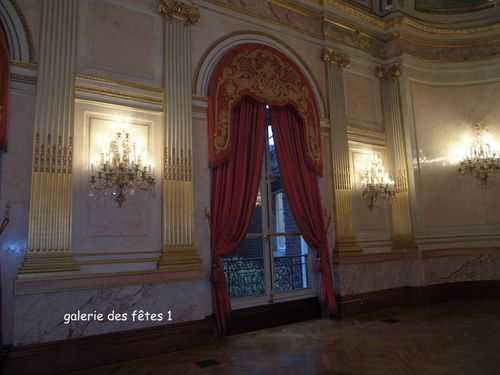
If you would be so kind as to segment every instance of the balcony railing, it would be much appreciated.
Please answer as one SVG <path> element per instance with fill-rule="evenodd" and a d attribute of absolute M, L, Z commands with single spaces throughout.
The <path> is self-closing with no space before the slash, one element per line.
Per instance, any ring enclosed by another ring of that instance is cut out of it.
<path fill-rule="evenodd" d="M 231 297 L 239 297 L 258 296 L 265 293 L 265 282 L 264 263 L 263 258 L 253 258 L 232 257 L 224 259 L 224 269 Z M 309 287 L 307 255 L 299 255 L 297 256 L 286 256 L 274 257 L 273 282 L 273 291 L 276 293 L 282 293 Z"/>

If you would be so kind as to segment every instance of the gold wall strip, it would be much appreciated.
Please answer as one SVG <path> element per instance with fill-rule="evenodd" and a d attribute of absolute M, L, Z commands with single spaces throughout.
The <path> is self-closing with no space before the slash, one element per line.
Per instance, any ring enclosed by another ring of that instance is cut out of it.
<path fill-rule="evenodd" d="M 164 85 L 168 90 L 164 97 L 165 117 L 164 179 L 163 184 L 163 251 L 158 263 L 159 269 L 175 272 L 197 271 L 201 269 L 201 260 L 195 248 L 193 239 L 194 199 L 192 168 L 192 105 L 191 70 L 191 28 L 194 18 L 190 18 L 188 14 L 196 14 L 196 9 L 180 7 L 188 12 L 181 17 L 176 17 L 171 14 L 175 9 L 170 10 L 165 7 L 167 2 L 161 2 L 160 12 L 165 15 L 165 50 L 168 55 L 165 59 Z"/>
<path fill-rule="evenodd" d="M 327 70 L 329 107 L 329 112 L 331 124 L 331 144 L 333 167 L 333 176 L 335 205 L 336 221 L 336 251 L 344 253 L 360 252 L 360 248 L 357 242 L 353 226 L 352 197 L 352 188 L 347 129 L 344 80 L 344 67 L 348 66 L 350 62 L 348 57 L 335 51 L 329 49 L 325 49 L 322 54 L 322 58 L 326 65 Z"/>
<path fill-rule="evenodd" d="M 393 162 L 393 172 L 394 176 L 396 193 L 392 201 L 392 244 L 393 249 L 410 250 L 416 248 L 412 228 L 410 211 L 408 169 L 401 104 L 399 78 L 401 74 L 400 68 L 398 64 L 393 64 L 386 67 L 377 67 L 376 74 L 382 81 L 382 94 L 387 120 L 386 128 L 388 141 L 388 148 L 391 154 Z"/>
<path fill-rule="evenodd" d="M 22 274 L 79 271 L 79 266 L 73 259 L 71 252 L 72 175 L 74 86 L 76 62 L 76 40 L 78 12 L 78 0 L 65 0 L 62 5 L 59 0 L 45 0 L 42 4 L 40 61 L 38 67 L 33 147 L 33 164 L 30 205 L 28 249 L 22 266 L 18 272 Z"/>

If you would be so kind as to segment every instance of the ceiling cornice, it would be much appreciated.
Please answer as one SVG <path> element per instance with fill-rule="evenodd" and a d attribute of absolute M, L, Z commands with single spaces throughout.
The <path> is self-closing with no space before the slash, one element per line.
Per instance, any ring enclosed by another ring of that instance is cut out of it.
<path fill-rule="evenodd" d="M 500 54 L 500 22 L 491 22 L 485 25 L 455 26 L 422 21 L 412 16 L 400 14 L 382 17 L 344 1 L 336 0 L 255 0 L 250 7 L 242 2 L 236 3 L 230 0 L 197 0 L 200 4 L 204 2 L 225 8 L 267 22 L 286 27 L 319 40 L 325 45 L 339 44 L 360 50 L 379 59 L 391 58 L 406 53 L 424 59 L 446 61 L 459 61 L 488 58 Z"/>

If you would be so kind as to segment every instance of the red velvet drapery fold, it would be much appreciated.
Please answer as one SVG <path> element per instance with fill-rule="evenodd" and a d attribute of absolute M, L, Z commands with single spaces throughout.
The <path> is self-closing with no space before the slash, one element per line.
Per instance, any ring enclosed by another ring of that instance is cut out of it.
<path fill-rule="evenodd" d="M 271 118 L 278 159 L 286 193 L 296 222 L 306 242 L 320 254 L 321 288 L 320 298 L 332 313 L 336 312 L 336 303 L 335 299 L 327 233 L 324 221 L 317 176 L 313 170 L 309 167 L 306 158 L 306 144 L 303 135 L 303 121 L 292 106 L 272 107 Z"/>
<path fill-rule="evenodd" d="M 6 151 L 7 145 L 7 113 L 8 109 L 9 75 L 9 54 L 8 45 L 5 33 L 1 25 L 0 26 L 0 152 Z"/>
<path fill-rule="evenodd" d="M 223 267 L 223 257 L 236 251 L 239 245 L 246 235 L 255 206 L 265 150 L 265 105 L 249 97 L 244 97 L 234 109 L 231 124 L 235 151 L 224 164 L 212 168 L 211 215 L 211 235 L 213 302 L 219 333 L 224 334 L 226 327 L 226 319 L 231 310 L 230 298 Z M 335 312 L 336 308 L 327 234 L 323 218 L 317 175 L 307 160 L 306 143 L 304 138 L 303 121 L 293 106 L 273 107 L 271 112 L 273 129 L 280 167 L 287 196 L 298 227 L 307 243 L 320 254 L 321 288 L 321 299 L 331 312 Z"/>
<path fill-rule="evenodd" d="M 222 257 L 230 254 L 236 251 L 241 241 L 245 238 L 255 206 L 261 174 L 265 144 L 265 105 L 258 102 L 248 97 L 244 97 L 234 109 L 231 122 L 235 151 L 230 159 L 212 170 L 211 215 L 210 225 L 211 231 L 213 302 L 219 332 L 224 334 L 226 318 L 231 309 L 230 299 L 224 272 Z"/>

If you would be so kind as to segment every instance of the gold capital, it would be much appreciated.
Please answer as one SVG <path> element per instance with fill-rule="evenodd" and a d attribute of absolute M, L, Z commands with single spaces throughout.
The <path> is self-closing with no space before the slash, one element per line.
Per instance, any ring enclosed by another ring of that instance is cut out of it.
<path fill-rule="evenodd" d="M 386 66 L 378 64 L 375 69 L 375 74 L 377 78 L 381 79 L 385 79 L 390 78 L 394 80 L 398 80 L 401 75 L 401 68 L 399 63 L 396 63 L 389 65 Z"/>
<path fill-rule="evenodd" d="M 160 0 L 158 9 L 159 13 L 166 16 L 170 18 L 175 18 L 187 24 L 191 25 L 197 23 L 200 17 L 200 13 L 198 8 L 194 6 L 188 5 L 182 2 L 174 0 Z"/>
<path fill-rule="evenodd" d="M 322 60 L 329 63 L 335 64 L 340 68 L 344 68 L 349 66 L 350 65 L 350 61 L 349 57 L 345 55 L 331 49 L 325 48 L 327 49 L 323 49 L 322 54 Z"/>

